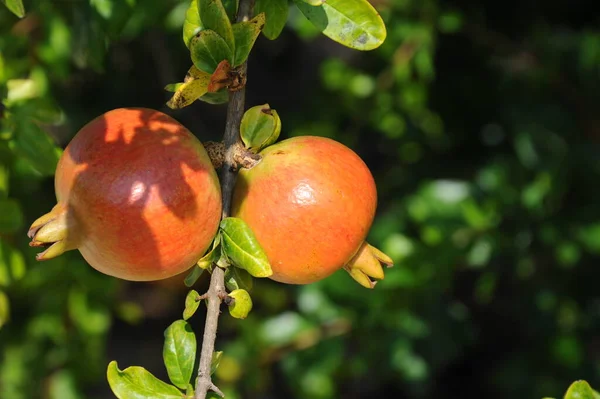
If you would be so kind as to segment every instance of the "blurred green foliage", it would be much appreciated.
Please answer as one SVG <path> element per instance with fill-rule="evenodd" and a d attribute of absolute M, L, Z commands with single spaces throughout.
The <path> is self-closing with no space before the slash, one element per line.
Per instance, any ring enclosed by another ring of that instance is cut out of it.
<path fill-rule="evenodd" d="M 600 21 L 591 3 L 556 1 L 467 2 L 431 0 L 372 0 L 388 26 L 388 37 L 382 48 L 366 54 L 350 51 L 317 35 L 315 28 L 293 7 L 283 35 L 275 42 L 259 39 L 257 50 L 250 58 L 249 106 L 267 102 L 281 115 L 284 136 L 310 134 L 332 137 L 354 148 L 374 172 L 380 196 L 378 215 L 369 239 L 397 262 L 372 292 L 357 285 L 343 272 L 311 286 L 287 286 L 257 279 L 252 292 L 253 310 L 245 321 L 222 315 L 217 349 L 224 351 L 215 376 L 228 398 L 254 397 L 341 398 L 397 396 L 410 398 L 505 397 L 560 397 L 571 381 L 583 378 L 598 387 L 600 369 L 598 277 L 597 264 L 600 253 L 600 192 L 598 188 L 600 123 Z M 80 126 L 103 111 L 125 105 L 162 107 L 169 95 L 160 91 L 165 84 L 182 80 L 190 60 L 180 34 L 188 2 L 143 0 L 85 0 L 70 2 L 27 0 L 23 20 L 0 6 L 0 399 L 112 398 L 104 376 L 109 359 L 147 366 L 160 376 L 162 331 L 181 315 L 186 291 L 181 281 L 173 289 L 158 285 L 125 284 L 93 271 L 75 251 L 39 265 L 27 244 L 26 227 L 54 204 L 52 176 L 61 149 Z M 175 114 L 204 140 L 219 137 L 223 108 L 196 104 Z M 193 321 L 197 335 L 202 329 L 201 319 Z"/>

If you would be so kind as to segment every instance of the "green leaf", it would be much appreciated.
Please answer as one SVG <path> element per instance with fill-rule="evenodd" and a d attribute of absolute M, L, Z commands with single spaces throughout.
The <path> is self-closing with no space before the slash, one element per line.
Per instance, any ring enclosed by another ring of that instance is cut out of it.
<path fill-rule="evenodd" d="M 573 382 L 565 395 L 564 399 L 595 399 L 595 395 L 593 390 L 589 384 L 585 381 L 582 380 Z"/>
<path fill-rule="evenodd" d="M 175 387 L 164 382 L 156 378 L 149 372 L 143 368 L 138 366 L 133 366 L 121 371 L 118 368 L 117 361 L 111 361 L 108 366 L 107 373 L 107 379 L 112 390 L 118 399 L 182 399 L 182 392 Z"/>
<path fill-rule="evenodd" d="M 200 70 L 210 74 L 214 72 L 218 64 L 223 60 L 227 60 L 231 63 L 233 60 L 233 52 L 231 47 L 213 30 L 206 29 L 201 31 L 191 39 L 190 46 L 191 58 L 195 66 Z"/>
<path fill-rule="evenodd" d="M 246 61 L 257 38 L 265 24 L 265 14 L 260 13 L 251 20 L 237 23 L 233 26 L 233 32 L 235 40 L 235 44 L 234 59 L 232 65 L 234 67 L 240 65 Z"/>
<path fill-rule="evenodd" d="M 229 91 L 227 90 L 222 90 L 212 93 L 207 93 L 198 99 L 200 100 L 207 103 L 212 104 L 220 104 L 227 103 L 229 100 Z"/>
<path fill-rule="evenodd" d="M 256 15 L 263 13 L 265 14 L 265 25 L 262 32 L 263 32 L 264 36 L 271 40 L 276 39 L 282 31 L 286 23 L 288 17 L 289 9 L 288 0 L 256 0 L 254 11 Z"/>
<path fill-rule="evenodd" d="M 312 6 L 319 6 L 325 3 L 327 1 L 325 0 L 301 0 L 304 2 Z"/>
<path fill-rule="evenodd" d="M 24 276 L 26 269 L 25 260 L 21 252 L 4 241 L 0 239 L 0 287 L 7 287 L 12 283 L 19 280 Z M 2 217 L 2 209 L 0 205 L 0 220 Z"/>
<path fill-rule="evenodd" d="M 252 308 L 252 302 L 251 298 L 249 294 L 246 290 L 238 289 L 231 292 L 228 296 L 234 299 L 233 303 L 229 307 L 229 311 L 232 317 L 239 319 L 245 319 L 251 310 Z"/>
<path fill-rule="evenodd" d="M 221 0 L 198 0 L 200 19 L 205 29 L 213 30 L 215 32 L 222 38 L 230 49 L 234 49 L 234 37 L 230 19 L 223 5 Z"/>
<path fill-rule="evenodd" d="M 272 275 L 272 271 L 267 257 L 251 229 L 244 221 L 238 218 L 229 217 L 222 220 L 220 225 L 222 236 L 222 244 L 224 253 L 234 265 L 247 271 L 254 277 L 268 277 Z"/>
<path fill-rule="evenodd" d="M 183 82 L 179 82 L 181 83 L 177 83 L 167 84 L 164 88 L 165 91 L 173 92 L 177 92 L 177 91 L 183 84 Z"/>
<path fill-rule="evenodd" d="M 6 294 L 1 290 L 0 291 L 0 330 L 5 323 L 9 320 L 10 316 L 9 300 Z"/>
<path fill-rule="evenodd" d="M 300 0 L 293 0 L 301 12 L 324 34 L 333 40 L 345 46 L 362 51 L 371 50 L 380 46 L 386 38 L 386 28 L 379 14 L 367 0 L 328 0 L 320 6 L 312 6 Z"/>
<path fill-rule="evenodd" d="M 237 267 L 230 267 L 226 269 L 225 276 L 225 284 L 228 290 L 233 291 L 237 289 L 244 289 L 248 291 L 251 291 L 253 284 L 252 276 L 245 270 L 241 269 Z"/>
<path fill-rule="evenodd" d="M 189 323 L 184 320 L 177 320 L 166 329 L 164 334 L 165 338 L 163 350 L 163 357 L 168 375 L 172 383 L 180 388 L 185 390 L 190 382 L 194 367 L 196 352 L 196 338 Z"/>
<path fill-rule="evenodd" d="M 189 105 L 207 92 L 207 89 L 210 82 L 210 74 L 200 70 L 193 65 L 189 70 L 183 83 L 177 84 L 175 93 L 167 103 L 168 106 L 173 109 L 179 109 Z M 175 88 L 171 84 L 164 88 L 167 90 Z"/>
<path fill-rule="evenodd" d="M 1 0 L 4 5 L 14 14 L 20 18 L 24 18 L 25 12 L 24 6 L 22 0 Z"/>
<path fill-rule="evenodd" d="M 218 261 L 221 256 L 221 249 L 220 242 L 221 240 L 218 234 L 213 243 L 212 249 L 199 260 L 198 259 L 197 266 L 201 269 L 205 269 L 203 270 L 209 269 L 212 264 Z"/>
<path fill-rule="evenodd" d="M 228 16 L 231 22 L 233 22 L 236 20 L 237 12 L 239 5 L 239 0 L 222 0 L 223 5 Z"/>
<path fill-rule="evenodd" d="M 276 111 L 270 108 L 269 104 L 266 104 L 258 106 L 252 107 L 245 112 L 241 122 L 240 131 L 241 137 L 246 147 L 257 152 L 261 149 L 275 142 L 278 138 L 281 131 L 281 121 Z"/>
<path fill-rule="evenodd" d="M 184 283 L 187 288 L 192 287 L 197 281 L 203 273 L 204 271 L 205 270 L 199 267 L 193 267 L 190 272 L 186 277 L 184 280 Z"/>
<path fill-rule="evenodd" d="M 215 373 L 220 363 L 220 361 L 222 357 L 223 352 L 221 351 L 214 351 L 213 354 L 211 362 L 211 375 Z"/>
<path fill-rule="evenodd" d="M 0 233 L 12 233 L 16 231 L 22 227 L 24 218 L 19 204 L 18 202 L 12 199 L 0 199 Z"/>
<path fill-rule="evenodd" d="M 48 134 L 45 133 L 40 127 L 25 116 L 18 119 L 17 124 L 16 136 L 10 143 L 10 147 L 16 152 L 26 158 L 37 171 L 43 175 L 51 177 L 54 173 L 62 152 L 55 144 Z"/>
<path fill-rule="evenodd" d="M 198 0 L 191 0 L 188 9 L 187 9 L 183 26 L 183 40 L 187 48 L 189 48 L 191 39 L 200 31 L 203 29 L 202 23 L 200 19 L 199 11 L 198 6 Z"/>
<path fill-rule="evenodd" d="M 7 81 L 6 86 L 8 91 L 7 96 L 7 101 L 10 103 L 15 103 L 20 101 L 32 99 L 41 96 L 41 89 L 39 84 L 33 79 L 12 79 Z"/>
<path fill-rule="evenodd" d="M 185 301 L 185 308 L 183 314 L 183 320 L 187 320 L 192 317 L 198 308 L 201 301 L 201 297 L 199 293 L 194 290 L 190 290 L 187 295 Z M 203 270 L 199 268 L 195 268 L 195 269 Z"/>
<path fill-rule="evenodd" d="M 1 199 L 5 199 L 8 197 L 9 185 L 8 186 L 9 180 L 9 172 L 8 167 L 2 164 L 0 164 L 0 201 Z"/>

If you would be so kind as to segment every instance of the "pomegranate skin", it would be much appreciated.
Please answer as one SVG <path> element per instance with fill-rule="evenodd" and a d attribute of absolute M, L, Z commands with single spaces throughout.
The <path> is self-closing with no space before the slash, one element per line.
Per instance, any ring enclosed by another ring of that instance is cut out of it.
<path fill-rule="evenodd" d="M 71 241 L 91 266 L 103 273 L 126 280 L 145 281 L 164 279 L 186 271 L 201 257 L 208 247 L 217 231 L 221 214 L 221 194 L 217 175 L 203 146 L 198 139 L 182 125 L 167 115 L 151 109 L 125 108 L 110 111 L 90 122 L 79 131 L 67 147 L 57 167 L 55 185 L 59 207 L 64 207 L 68 213 L 69 224 L 67 240 Z"/>
<path fill-rule="evenodd" d="M 374 218 L 377 202 L 377 195 L 374 180 L 367 166 L 351 149 L 331 139 L 321 137 L 303 136 L 289 139 L 268 147 L 260 153 L 262 161 L 250 170 L 241 170 L 234 192 L 232 214 L 243 219 L 253 230 L 269 259 L 273 272 L 271 279 L 288 284 L 307 284 L 323 279 L 343 267 L 357 252 L 363 243 Z"/>

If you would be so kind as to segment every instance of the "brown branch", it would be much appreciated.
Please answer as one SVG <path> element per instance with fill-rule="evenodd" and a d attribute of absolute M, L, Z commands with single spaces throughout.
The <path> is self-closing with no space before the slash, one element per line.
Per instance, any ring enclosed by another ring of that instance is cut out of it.
<path fill-rule="evenodd" d="M 196 386 L 195 399 L 205 399 L 208 392 L 213 391 L 223 397 L 222 393 L 211 380 L 211 366 L 214 349 L 222 299 L 225 293 L 224 272 L 222 268 L 215 266 L 212 273 L 210 285 L 207 294 L 208 306 Z M 238 168 L 234 158 L 236 147 L 239 147 L 240 141 L 239 129 L 244 112 L 245 100 L 245 88 L 230 93 L 230 101 L 228 107 L 227 117 L 223 141 L 225 148 L 225 162 L 221 169 L 220 179 L 222 194 L 222 218 L 228 217 L 230 213 L 232 195 Z M 239 6 L 237 20 L 241 21 L 250 19 L 254 0 L 241 0 Z M 246 62 L 238 69 L 241 75 L 246 77 Z"/>

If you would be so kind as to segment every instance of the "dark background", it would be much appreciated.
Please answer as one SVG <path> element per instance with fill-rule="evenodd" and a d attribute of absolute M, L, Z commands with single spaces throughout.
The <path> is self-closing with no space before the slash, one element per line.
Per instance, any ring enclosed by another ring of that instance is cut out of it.
<path fill-rule="evenodd" d="M 600 245 L 600 149 L 600 15 L 593 1 L 505 1 L 373 0 L 387 24 L 389 37 L 379 49 L 366 53 L 350 50 L 322 36 L 292 7 L 287 28 L 275 42 L 260 37 L 249 61 L 247 106 L 269 103 L 283 119 L 282 138 L 308 134 L 332 137 L 356 150 L 370 167 L 378 184 L 379 208 L 369 241 L 391 255 L 397 264 L 372 292 L 357 285 L 343 272 L 311 286 L 287 286 L 268 281 L 255 281 L 253 313 L 244 322 L 222 315 L 217 346 L 225 355 L 215 379 L 231 398 L 364 398 L 393 396 L 403 398 L 525 398 L 560 397 L 576 378 L 600 385 L 600 299 L 597 294 Z M 103 399 L 112 397 L 105 378 L 106 365 L 114 358 L 121 368 L 139 364 L 166 380 L 161 354 L 164 328 L 181 316 L 186 290 L 180 278 L 156 283 L 126 283 L 100 274 L 87 266 L 76 251 L 44 263 L 36 263 L 25 234 L 29 224 L 54 204 L 53 174 L 59 147 L 63 148 L 82 125 L 103 112 L 123 106 L 146 106 L 170 113 L 203 140 L 218 140 L 223 130 L 226 107 L 197 102 L 177 112 L 167 109 L 164 85 L 181 81 L 191 63 L 180 35 L 186 2 L 143 0 L 62 1 L 38 0 L 26 2 L 27 16 L 21 20 L 0 8 L 0 92 L 5 108 L 0 127 L 0 317 L 3 297 L 10 309 L 10 319 L 0 318 L 0 399 Z M 204 311 L 191 320 L 197 335 L 201 335 Z M 16 92 L 17 79 L 29 79 L 32 89 Z M 199 292 L 208 286 L 205 275 L 196 288 Z"/>

